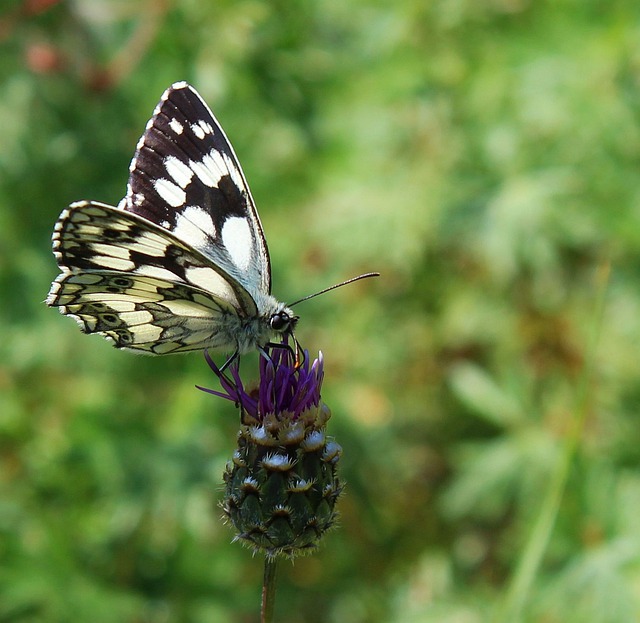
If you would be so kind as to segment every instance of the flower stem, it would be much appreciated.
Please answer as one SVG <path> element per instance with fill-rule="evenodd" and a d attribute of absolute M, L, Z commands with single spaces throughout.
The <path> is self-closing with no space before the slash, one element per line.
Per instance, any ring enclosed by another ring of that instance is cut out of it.
<path fill-rule="evenodd" d="M 276 587 L 277 564 L 278 560 L 277 557 L 266 555 L 265 559 L 263 583 L 261 613 L 261 623 L 272 623 L 274 610 Z"/>

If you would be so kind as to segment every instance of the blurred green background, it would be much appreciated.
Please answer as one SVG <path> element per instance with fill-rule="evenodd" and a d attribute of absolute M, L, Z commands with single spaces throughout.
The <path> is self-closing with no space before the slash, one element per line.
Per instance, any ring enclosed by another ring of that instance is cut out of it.
<path fill-rule="evenodd" d="M 216 388 L 216 380 L 200 355 L 148 358 L 117 351 L 100 338 L 83 336 L 73 322 L 42 304 L 56 271 L 49 240 L 57 215 L 71 201 L 88 198 L 115 204 L 123 196 L 134 146 L 163 90 L 175 80 L 189 80 L 210 104 L 235 147 L 259 208 L 271 249 L 276 297 L 290 301 L 359 272 L 379 270 L 383 275 L 302 304 L 298 337 L 312 353 L 323 350 L 326 360 L 325 400 L 334 412 L 328 428 L 344 448 L 341 523 L 316 555 L 281 565 L 276 620 L 287 623 L 633 622 L 640 619 L 640 390 L 640 4 L 635 0 L 461 0 L 247 1 L 10 0 L 0 12 L 0 622 L 243 623 L 257 621 L 262 567 L 220 521 L 221 472 L 234 447 L 237 415 L 232 406 L 196 390 L 195 384 Z M 242 366 L 249 377 L 255 358 Z"/>

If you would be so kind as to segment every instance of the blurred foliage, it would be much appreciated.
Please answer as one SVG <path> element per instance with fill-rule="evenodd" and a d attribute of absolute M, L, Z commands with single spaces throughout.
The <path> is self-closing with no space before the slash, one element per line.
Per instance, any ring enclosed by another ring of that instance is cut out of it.
<path fill-rule="evenodd" d="M 57 272 L 48 241 L 58 213 L 71 201 L 88 198 L 116 204 L 125 191 L 127 168 L 137 140 L 162 91 L 175 80 L 189 80 L 202 92 L 231 137 L 257 201 L 271 248 L 276 296 L 289 301 L 361 271 L 379 270 L 384 274 L 304 304 L 298 337 L 312 352 L 323 349 L 327 366 L 324 398 L 334 412 L 329 428 L 344 448 L 342 522 L 317 555 L 282 566 L 277 609 L 279 622 L 545 622 L 613 623 L 640 620 L 640 441 L 638 361 L 640 342 L 640 4 L 634 0 L 532 0 L 260 1 L 6 0 L 0 10 L 0 457 L 0 622 L 257 622 L 262 563 L 231 541 L 217 508 L 223 466 L 233 448 L 237 418 L 232 408 L 193 388 L 217 383 L 200 356 L 143 358 L 116 351 L 101 339 L 82 336 L 72 322 L 41 304 Z M 256 364 L 250 357 L 242 369 L 249 376 Z"/>

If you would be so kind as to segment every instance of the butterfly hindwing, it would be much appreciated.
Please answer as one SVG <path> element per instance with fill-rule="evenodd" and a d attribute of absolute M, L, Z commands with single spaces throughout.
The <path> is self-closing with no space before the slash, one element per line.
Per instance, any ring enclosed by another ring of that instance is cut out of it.
<path fill-rule="evenodd" d="M 127 197 L 122 204 L 125 210 L 133 212 L 171 231 L 177 237 L 197 249 L 225 271 L 250 293 L 270 293 L 270 262 L 261 224 L 249 189 L 233 149 L 210 109 L 193 88 L 184 82 L 175 84 L 164 93 L 138 144 L 130 169 Z"/>
<path fill-rule="evenodd" d="M 160 279 L 119 272 L 97 270 L 80 273 L 62 273 L 54 283 L 47 302 L 51 305 L 58 306 L 63 314 L 73 317 L 84 333 L 98 333 L 110 339 L 116 347 L 159 354 L 200 350 L 204 347 L 229 346 L 224 341 L 225 332 L 219 329 L 235 316 L 219 301 L 215 300 L 206 293 L 189 286 L 172 283 Z"/>

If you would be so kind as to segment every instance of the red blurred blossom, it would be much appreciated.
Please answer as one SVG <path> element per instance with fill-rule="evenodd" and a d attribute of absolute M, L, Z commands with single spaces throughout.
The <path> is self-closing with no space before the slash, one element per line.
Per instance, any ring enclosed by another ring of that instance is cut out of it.
<path fill-rule="evenodd" d="M 60 71 L 64 65 L 64 58 L 57 48 L 47 43 L 34 43 L 26 47 L 25 52 L 25 61 L 28 68 L 33 72 L 39 74 L 50 74 Z"/>

